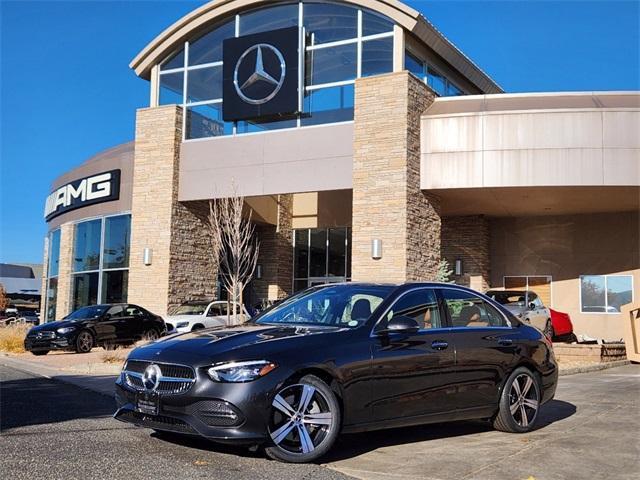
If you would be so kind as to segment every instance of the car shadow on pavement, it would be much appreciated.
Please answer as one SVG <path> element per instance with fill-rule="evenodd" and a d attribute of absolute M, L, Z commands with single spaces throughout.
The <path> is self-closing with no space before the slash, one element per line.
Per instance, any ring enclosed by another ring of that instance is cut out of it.
<path fill-rule="evenodd" d="M 150 434 L 153 438 L 176 445 L 191 448 L 218 453 L 242 456 L 245 457 L 259 457 L 263 455 L 259 450 L 250 450 L 248 445 L 234 445 L 214 442 L 202 437 L 167 432 L 156 431 Z"/>
<path fill-rule="evenodd" d="M 460 422 L 439 423 L 353 434 L 346 434 L 339 437 L 336 444 L 325 457 L 321 459 L 323 463 L 330 463 L 355 457 L 377 449 L 391 446 L 441 440 L 456 437 L 487 432 L 494 429 L 488 421 L 458 421 Z M 574 404 L 558 400 L 553 400 L 542 406 L 536 430 L 543 428 L 553 423 L 564 420 L 577 412 Z"/>
<path fill-rule="evenodd" d="M 3 380 L 1 387 L 0 410 L 0 430 L 4 433 L 11 429 L 27 426 L 61 422 L 77 419 L 102 417 L 111 416 L 115 410 L 115 402 L 113 398 L 87 390 L 82 390 L 75 386 L 40 377 Z"/>

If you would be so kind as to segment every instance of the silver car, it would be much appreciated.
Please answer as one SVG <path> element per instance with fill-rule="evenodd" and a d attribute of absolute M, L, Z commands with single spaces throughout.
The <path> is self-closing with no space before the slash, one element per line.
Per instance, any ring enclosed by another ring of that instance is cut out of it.
<path fill-rule="evenodd" d="M 550 310 L 543 303 L 537 294 L 533 291 L 515 290 L 489 290 L 485 294 L 502 305 L 519 319 L 534 326 L 550 337 L 552 334 L 552 327 Z"/>

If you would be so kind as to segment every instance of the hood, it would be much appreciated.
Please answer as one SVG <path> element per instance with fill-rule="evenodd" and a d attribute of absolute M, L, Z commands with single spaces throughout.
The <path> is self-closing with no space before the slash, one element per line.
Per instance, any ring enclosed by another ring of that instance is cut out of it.
<path fill-rule="evenodd" d="M 36 326 L 31 329 L 33 331 L 54 331 L 60 328 L 71 326 L 76 326 L 80 323 L 87 321 L 86 319 L 78 319 L 76 320 L 64 320 L 49 322 Z"/>
<path fill-rule="evenodd" d="M 182 334 L 173 335 L 139 348 L 132 352 L 131 358 L 146 359 L 174 359 L 181 357 L 204 357 L 209 358 L 224 354 L 231 353 L 240 349 L 261 344 L 287 341 L 292 339 L 331 333 L 343 330 L 350 330 L 337 327 L 297 326 L 247 325 L 248 326 L 210 328 Z"/>

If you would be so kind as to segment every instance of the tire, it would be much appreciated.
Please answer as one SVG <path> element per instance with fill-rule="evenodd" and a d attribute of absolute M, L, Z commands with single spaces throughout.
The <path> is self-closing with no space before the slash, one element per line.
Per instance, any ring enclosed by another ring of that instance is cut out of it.
<path fill-rule="evenodd" d="M 341 422 L 341 412 L 336 396 L 326 383 L 314 375 L 306 375 L 297 383 L 282 387 L 273 400 L 270 414 L 269 427 L 270 444 L 265 448 L 265 453 L 271 458 L 278 461 L 292 463 L 302 463 L 313 462 L 328 452 L 334 444 L 339 433 Z"/>
<path fill-rule="evenodd" d="M 40 356 L 47 355 L 49 352 L 49 350 L 41 350 L 37 351 L 31 351 L 32 354 L 36 356 Z"/>
<path fill-rule="evenodd" d="M 158 340 L 159 336 L 159 334 L 156 329 L 151 329 L 149 330 L 143 334 L 143 340 L 145 340 L 151 342 Z"/>
<path fill-rule="evenodd" d="M 493 425 L 496 430 L 512 433 L 523 433 L 531 431 L 535 426 L 538 416 L 540 406 L 541 392 L 538 377 L 525 367 L 519 367 L 510 375 L 505 384 L 501 394 L 498 413 L 493 421 Z"/>
<path fill-rule="evenodd" d="M 549 339 L 552 339 L 553 337 L 553 329 L 552 324 L 550 319 L 546 322 L 543 332 Z"/>
<path fill-rule="evenodd" d="M 550 336 L 549 338 L 552 340 L 556 338 L 557 337 L 555 332 L 555 328 L 554 330 L 553 325 L 551 325 Z"/>
<path fill-rule="evenodd" d="M 204 329 L 204 326 L 201 324 L 196 324 L 192 327 L 191 331 L 196 331 Z"/>
<path fill-rule="evenodd" d="M 93 336 L 88 330 L 83 330 L 78 333 L 75 342 L 75 351 L 78 353 L 89 353 L 93 347 L 95 343 Z"/>

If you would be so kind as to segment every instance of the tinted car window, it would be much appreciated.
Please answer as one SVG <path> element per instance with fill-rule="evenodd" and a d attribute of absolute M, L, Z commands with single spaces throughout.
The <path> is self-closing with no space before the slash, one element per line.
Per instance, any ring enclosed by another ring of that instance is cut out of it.
<path fill-rule="evenodd" d="M 396 316 L 407 316 L 414 319 L 422 329 L 438 328 L 442 327 L 442 323 L 439 310 L 436 296 L 434 291 L 430 289 L 422 289 L 407 293 L 403 296 L 392 306 L 385 319 L 386 323 Z"/>
<path fill-rule="evenodd" d="M 90 306 L 81 308 L 72 313 L 64 319 L 68 320 L 87 319 L 100 317 L 104 313 L 107 311 L 108 307 L 103 305 L 98 305 L 94 306 Z"/>
<path fill-rule="evenodd" d="M 112 318 L 115 317 L 122 317 L 123 313 L 123 307 L 121 306 L 113 306 L 107 311 L 107 315 Z"/>
<path fill-rule="evenodd" d="M 144 314 L 140 308 L 139 308 L 135 306 L 131 305 L 126 307 L 126 316 L 134 316 L 139 317 L 144 315 Z"/>
<path fill-rule="evenodd" d="M 463 290 L 443 289 L 442 293 L 454 327 L 499 327 L 510 326 L 502 314 L 490 304 L 478 296 Z"/>

